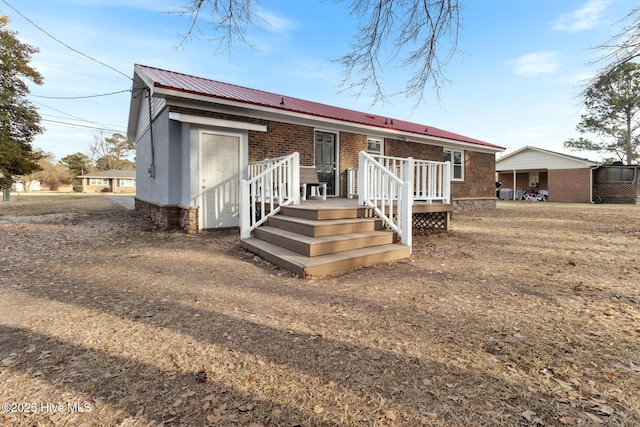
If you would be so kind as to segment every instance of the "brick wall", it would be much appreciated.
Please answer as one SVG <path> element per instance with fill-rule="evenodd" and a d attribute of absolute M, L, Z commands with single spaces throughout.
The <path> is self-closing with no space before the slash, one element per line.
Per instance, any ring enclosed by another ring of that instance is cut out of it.
<path fill-rule="evenodd" d="M 441 146 L 421 144 L 406 142 L 394 139 L 385 139 L 385 155 L 393 157 L 412 157 L 415 159 L 437 161 L 439 162 L 443 161 L 443 149 Z"/>
<path fill-rule="evenodd" d="M 296 151 L 300 153 L 300 163 L 307 166 L 314 165 L 315 157 L 314 149 L 315 141 L 313 127 L 271 121 L 215 112 L 205 112 L 182 107 L 171 106 L 169 111 L 222 119 L 252 123 L 267 126 L 268 132 L 248 131 L 249 162 L 288 155 Z M 475 152 L 465 150 L 465 182 L 452 182 L 452 192 L 455 198 L 488 198 L 495 197 L 495 155 Z M 346 197 L 346 169 L 358 167 L 358 152 L 366 149 L 366 135 L 346 132 L 339 132 L 340 172 L 339 195 Z M 439 161 L 443 160 L 442 146 L 412 143 L 394 139 L 384 139 L 385 155 L 396 157 L 412 157 L 416 159 Z"/>
<path fill-rule="evenodd" d="M 367 139 L 366 135 L 355 134 L 346 132 L 341 132 L 339 137 L 340 139 L 340 188 L 339 195 L 342 197 L 347 197 L 347 168 L 357 169 L 359 161 L 359 152 L 367 150 Z"/>
<path fill-rule="evenodd" d="M 588 203 L 591 201 L 590 186 L 590 175 L 591 171 L 588 169 L 567 169 L 563 170 L 548 170 L 549 190 L 549 201 L 564 202 L 571 202 Z"/>
<path fill-rule="evenodd" d="M 304 166 L 309 166 L 314 165 L 314 129 L 310 127 L 278 122 L 266 121 L 268 132 L 249 131 L 249 162 L 259 161 L 268 158 L 274 158 L 288 155 L 296 151 L 300 153 L 300 164 Z M 235 118 L 241 120 L 244 118 Z"/>
<path fill-rule="evenodd" d="M 237 121 L 267 126 L 267 132 L 248 131 L 248 146 L 249 150 L 248 157 L 249 162 L 253 162 L 288 155 L 296 151 L 300 153 L 300 164 L 310 166 L 314 164 L 314 129 L 311 127 L 284 123 L 214 112 L 208 112 L 181 107 L 171 106 L 169 111 L 227 120 Z"/>
<path fill-rule="evenodd" d="M 451 191 L 454 198 L 495 198 L 495 154 L 481 153 L 465 150 L 464 181 L 451 181 Z"/>

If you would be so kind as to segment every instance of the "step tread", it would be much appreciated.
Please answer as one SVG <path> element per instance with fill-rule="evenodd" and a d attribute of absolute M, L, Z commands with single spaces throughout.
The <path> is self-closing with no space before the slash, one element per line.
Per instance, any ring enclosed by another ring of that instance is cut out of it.
<path fill-rule="evenodd" d="M 282 221 L 295 223 L 304 225 L 315 226 L 328 226 L 348 224 L 352 224 L 372 222 L 381 222 L 382 220 L 376 217 L 364 218 L 352 218 L 332 219 L 316 220 L 290 216 L 282 215 L 277 215 L 270 218 L 276 221 Z"/>
<path fill-rule="evenodd" d="M 365 237 L 384 236 L 393 234 L 393 231 L 383 230 L 370 231 L 323 236 L 314 237 L 270 226 L 264 226 L 259 228 L 260 230 L 267 233 L 274 234 L 309 245 L 328 243 L 328 242 L 345 241 Z"/>
<path fill-rule="evenodd" d="M 320 220 L 341 219 L 370 218 L 374 217 L 370 208 L 362 206 L 343 207 L 329 206 L 315 206 L 293 205 L 282 206 L 282 214 L 287 216 Z"/>
<path fill-rule="evenodd" d="M 241 239 L 242 247 L 281 267 L 291 271 L 301 276 L 319 276 L 342 273 L 353 269 L 396 260 L 409 257 L 411 252 L 409 247 L 401 244 L 388 244 L 323 255 L 308 257 L 274 244 L 255 238 Z"/>

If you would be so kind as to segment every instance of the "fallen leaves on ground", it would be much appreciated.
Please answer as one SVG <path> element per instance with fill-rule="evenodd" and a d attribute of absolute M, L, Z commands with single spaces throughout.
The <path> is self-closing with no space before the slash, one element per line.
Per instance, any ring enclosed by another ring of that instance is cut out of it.
<path fill-rule="evenodd" d="M 558 425 L 636 425 L 640 423 L 640 291 L 635 284 L 640 283 L 640 207 L 500 202 L 497 209 L 454 214 L 450 231 L 416 235 L 411 259 L 359 270 L 335 277 L 302 280 L 239 248 L 237 231 L 208 232 L 194 236 L 156 229 L 148 220 L 100 196 L 29 196 L 0 207 L 0 403 L 36 402 L 37 412 L 2 411 L 1 425 L 114 425 L 318 426 L 325 425 L 375 426 Z M 66 409 L 55 412 L 40 410 L 46 402 Z"/>

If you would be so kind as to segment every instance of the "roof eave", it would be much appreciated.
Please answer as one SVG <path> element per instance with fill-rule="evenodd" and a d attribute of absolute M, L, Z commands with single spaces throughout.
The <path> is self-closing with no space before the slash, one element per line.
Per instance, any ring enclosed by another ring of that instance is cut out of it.
<path fill-rule="evenodd" d="M 471 149 L 478 151 L 495 153 L 505 151 L 505 148 L 486 143 L 487 145 L 459 140 L 439 137 L 366 124 L 307 113 L 283 109 L 256 103 L 232 100 L 225 98 L 208 95 L 199 94 L 159 85 L 156 85 L 153 90 L 153 95 L 168 98 L 173 97 L 202 102 L 211 103 L 213 99 L 217 104 L 241 108 L 246 108 L 249 106 L 254 110 L 262 112 L 291 117 L 312 119 L 324 123 L 342 126 L 346 126 L 358 129 L 371 131 L 380 134 L 388 135 L 389 137 L 408 138 L 422 143 L 435 142 L 444 143 L 445 145 Z"/>
<path fill-rule="evenodd" d="M 601 163 L 588 160 L 589 159 L 582 159 L 577 157 L 564 154 L 532 146 L 525 146 L 496 160 L 496 166 L 501 162 L 510 158 L 524 151 L 529 150 L 535 151 L 558 157 L 578 163 L 581 163 L 585 165 L 585 167 L 593 167 L 601 165 Z"/>

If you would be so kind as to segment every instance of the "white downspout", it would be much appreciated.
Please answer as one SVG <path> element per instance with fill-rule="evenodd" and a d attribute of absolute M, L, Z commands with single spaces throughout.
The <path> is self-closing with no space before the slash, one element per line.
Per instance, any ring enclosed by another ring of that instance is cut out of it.
<path fill-rule="evenodd" d="M 590 203 L 594 204 L 593 189 L 593 184 L 594 186 L 593 179 L 593 171 L 601 166 L 600 165 L 594 166 L 589 169 L 590 174 L 589 179 L 590 202 Z"/>

